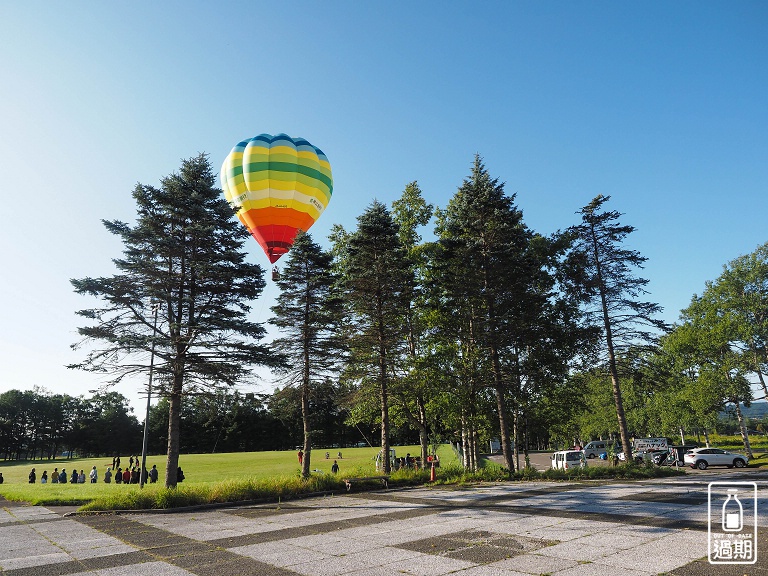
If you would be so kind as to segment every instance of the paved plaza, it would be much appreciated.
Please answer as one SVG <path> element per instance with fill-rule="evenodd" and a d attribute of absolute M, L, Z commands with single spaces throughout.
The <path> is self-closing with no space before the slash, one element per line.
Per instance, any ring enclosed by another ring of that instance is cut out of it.
<path fill-rule="evenodd" d="M 65 515 L 66 509 L 28 506 L 0 500 L 0 572 L 3 576 L 114 575 L 140 572 L 144 576 L 317 575 L 378 576 L 393 575 L 436 576 L 446 574 L 462 576 L 645 576 L 663 574 L 678 576 L 768 576 L 768 484 L 765 473 L 728 473 L 639 482 L 581 483 L 526 483 L 490 484 L 467 488 L 422 488 L 333 495 L 268 504 L 164 513 Z M 758 564 L 752 565 L 711 566 L 707 561 L 707 483 L 716 480 L 756 481 L 758 485 Z"/>

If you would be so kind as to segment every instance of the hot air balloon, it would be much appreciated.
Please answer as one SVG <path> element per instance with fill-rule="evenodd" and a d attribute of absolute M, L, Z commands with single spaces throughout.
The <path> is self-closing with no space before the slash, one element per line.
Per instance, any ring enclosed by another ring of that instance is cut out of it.
<path fill-rule="evenodd" d="M 320 216 L 331 199 L 333 184 L 330 164 L 324 153 L 303 138 L 292 138 L 284 134 L 273 135 L 261 134 L 255 137 L 238 143 L 225 159 L 221 171 L 222 186 L 226 199 L 236 210 L 239 219 L 259 243 L 273 265 L 283 254 L 288 252 L 299 230 L 306 232 Z"/>

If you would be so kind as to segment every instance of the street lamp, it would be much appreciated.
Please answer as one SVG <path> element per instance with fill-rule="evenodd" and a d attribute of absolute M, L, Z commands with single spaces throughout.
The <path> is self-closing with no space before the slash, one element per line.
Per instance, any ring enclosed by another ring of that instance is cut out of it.
<path fill-rule="evenodd" d="M 143 437 L 142 455 L 141 462 L 139 484 L 142 489 L 145 482 L 146 460 L 148 445 L 149 419 L 154 363 L 155 347 L 157 331 L 157 320 L 160 303 L 153 303 L 152 308 L 154 317 L 153 324 L 153 335 L 151 349 L 151 355 L 149 373 L 149 378 L 147 396 L 147 401 Z"/>

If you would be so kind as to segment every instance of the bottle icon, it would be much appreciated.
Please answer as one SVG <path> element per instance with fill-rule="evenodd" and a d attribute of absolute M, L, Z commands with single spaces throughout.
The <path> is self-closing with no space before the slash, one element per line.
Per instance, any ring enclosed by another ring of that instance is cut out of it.
<path fill-rule="evenodd" d="M 742 530 L 743 526 L 743 507 L 737 496 L 738 489 L 727 489 L 728 496 L 722 508 L 722 530 L 728 532 L 737 532 Z"/>

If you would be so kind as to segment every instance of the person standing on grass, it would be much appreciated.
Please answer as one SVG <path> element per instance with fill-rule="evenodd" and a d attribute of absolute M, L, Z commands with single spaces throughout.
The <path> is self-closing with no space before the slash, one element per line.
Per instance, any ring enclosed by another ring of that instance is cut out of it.
<path fill-rule="evenodd" d="M 51 483 L 59 483 L 59 475 L 58 468 L 54 468 L 54 470 L 51 476 Z"/>
<path fill-rule="evenodd" d="M 41 477 L 41 484 L 46 484 L 48 480 L 48 475 L 46 470 L 45 469 Z"/>
<path fill-rule="evenodd" d="M 29 474 L 28 479 L 28 480 L 30 484 L 34 484 L 36 481 L 36 476 L 35 469 L 34 466 Z"/>
<path fill-rule="evenodd" d="M 0 484 L 3 484 L 4 480 L 2 473 L 0 471 Z"/>
<path fill-rule="evenodd" d="M 70 478 L 70 483 L 73 484 L 77 484 L 78 482 L 78 474 L 76 469 L 73 469 L 72 474 Z"/>
<path fill-rule="evenodd" d="M 339 468 L 338 464 L 336 460 L 334 460 L 334 462 L 331 468 L 331 470 L 333 474 L 337 474 L 339 472 Z"/>
<path fill-rule="evenodd" d="M 118 467 L 116 470 L 115 477 L 115 483 L 117 484 L 121 484 L 122 482 L 123 472 L 122 474 L 122 469 Z"/>
<path fill-rule="evenodd" d="M 155 464 L 154 466 L 153 464 L 152 468 L 149 473 L 150 482 L 153 483 L 157 482 L 158 476 L 158 471 Z"/>
<path fill-rule="evenodd" d="M 112 472 L 110 467 L 107 467 L 107 469 L 105 473 L 104 480 L 105 483 L 111 483 Z"/>
<path fill-rule="evenodd" d="M 130 470 L 127 466 L 123 473 L 123 483 L 127 485 L 130 484 L 131 478 L 131 474 Z"/>
<path fill-rule="evenodd" d="M 90 482 L 91 483 L 97 483 L 97 481 L 98 473 L 95 464 L 89 474 Z"/>
<path fill-rule="evenodd" d="M 78 483 L 80 484 L 84 484 L 85 482 L 86 477 L 82 468 L 80 471 L 80 473 L 78 476 Z"/>
<path fill-rule="evenodd" d="M 303 450 L 300 449 L 297 454 L 299 464 L 302 465 L 303 463 L 303 457 L 304 455 Z"/>
<path fill-rule="evenodd" d="M 66 472 L 64 468 L 62 468 L 62 470 L 59 475 L 59 483 L 62 484 L 66 484 L 67 482 L 67 476 Z"/>

